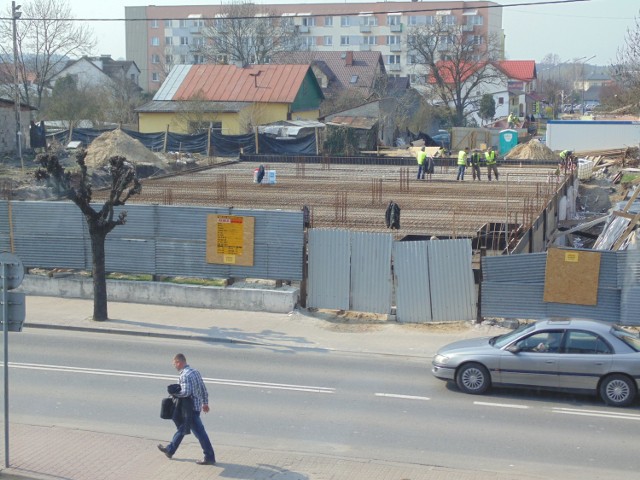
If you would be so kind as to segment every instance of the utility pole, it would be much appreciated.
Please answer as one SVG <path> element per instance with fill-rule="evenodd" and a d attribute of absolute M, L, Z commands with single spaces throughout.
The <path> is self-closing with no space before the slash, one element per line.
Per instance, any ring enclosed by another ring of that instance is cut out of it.
<path fill-rule="evenodd" d="M 22 5 L 16 5 L 16 1 L 12 1 L 12 23 L 13 45 L 14 80 L 14 98 L 16 130 L 16 151 L 20 159 L 23 172 L 24 170 L 24 165 L 22 153 L 21 111 L 20 92 L 19 88 L 18 65 L 17 31 L 17 19 L 21 17 L 22 12 L 19 11 Z"/>

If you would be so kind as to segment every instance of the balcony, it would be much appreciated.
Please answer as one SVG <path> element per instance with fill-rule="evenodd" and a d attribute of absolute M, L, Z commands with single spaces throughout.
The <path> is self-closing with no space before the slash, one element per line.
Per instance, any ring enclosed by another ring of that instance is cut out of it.
<path fill-rule="evenodd" d="M 360 51 L 370 51 L 371 49 L 371 45 L 367 44 L 360 44 Z"/>
<path fill-rule="evenodd" d="M 474 25 L 470 24 L 467 24 L 462 26 L 462 31 L 465 32 L 470 32 L 474 30 Z"/>
<path fill-rule="evenodd" d="M 361 24 L 360 27 L 360 32 L 363 33 L 370 33 L 371 31 L 371 25 L 365 24 Z"/>
<path fill-rule="evenodd" d="M 391 32 L 402 32 L 402 25 L 401 23 L 399 24 L 393 24 L 389 26 Z"/>
<path fill-rule="evenodd" d="M 301 33 L 309 33 L 309 26 L 305 25 L 300 25 L 298 31 Z"/>
<path fill-rule="evenodd" d="M 400 44 L 390 44 L 389 47 L 390 51 L 393 52 L 401 52 L 402 50 L 402 45 Z"/>
<path fill-rule="evenodd" d="M 385 67 L 390 71 L 401 71 L 402 68 L 400 64 L 389 64 Z"/>

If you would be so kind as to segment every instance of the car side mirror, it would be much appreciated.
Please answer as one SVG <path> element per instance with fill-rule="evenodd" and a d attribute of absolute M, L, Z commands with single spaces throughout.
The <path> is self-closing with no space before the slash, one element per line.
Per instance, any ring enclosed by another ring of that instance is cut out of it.
<path fill-rule="evenodd" d="M 505 349 L 508 351 L 515 354 L 519 353 L 521 350 L 519 346 L 515 344 L 513 344 L 509 346 Z"/>

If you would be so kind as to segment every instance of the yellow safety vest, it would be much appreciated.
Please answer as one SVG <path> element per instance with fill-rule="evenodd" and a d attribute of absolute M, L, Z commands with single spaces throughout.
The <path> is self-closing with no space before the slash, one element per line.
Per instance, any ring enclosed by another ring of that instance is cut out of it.
<path fill-rule="evenodd" d="M 496 163 L 495 156 L 495 151 L 487 151 L 489 152 L 485 152 L 485 157 L 487 165 L 492 165 Z"/>
<path fill-rule="evenodd" d="M 425 162 L 427 155 L 427 153 L 423 151 L 420 151 L 417 156 L 417 161 L 418 165 L 423 165 Z"/>
<path fill-rule="evenodd" d="M 460 151 L 459 151 L 457 163 L 458 165 L 462 165 L 466 166 L 467 164 L 467 155 L 466 151 L 462 150 Z"/>

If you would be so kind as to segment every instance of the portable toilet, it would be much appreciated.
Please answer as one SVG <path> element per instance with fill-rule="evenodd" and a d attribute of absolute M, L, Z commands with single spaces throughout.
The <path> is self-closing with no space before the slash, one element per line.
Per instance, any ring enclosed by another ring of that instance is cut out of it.
<path fill-rule="evenodd" d="M 503 156 L 518 144 L 518 131 L 511 129 L 508 129 L 500 131 L 499 136 L 499 147 L 498 152 L 500 156 Z"/>

